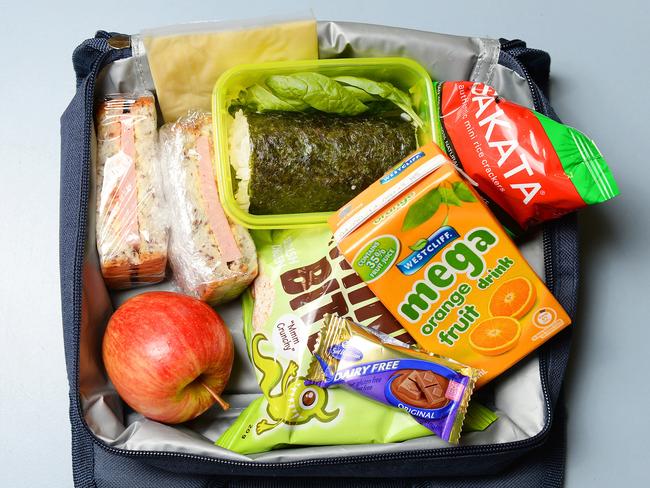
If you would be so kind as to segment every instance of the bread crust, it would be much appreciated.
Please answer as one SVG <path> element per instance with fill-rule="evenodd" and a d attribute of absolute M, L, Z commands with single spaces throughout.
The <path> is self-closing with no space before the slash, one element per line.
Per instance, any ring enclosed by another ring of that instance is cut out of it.
<path fill-rule="evenodd" d="M 141 285 L 158 283 L 165 278 L 165 269 L 167 261 L 167 257 L 166 253 L 151 253 L 149 254 L 140 254 L 140 263 L 134 264 L 125 259 L 109 259 L 101 262 L 101 268 L 104 279 L 108 287 L 115 290 L 119 290 L 131 288 L 134 284 Z"/>

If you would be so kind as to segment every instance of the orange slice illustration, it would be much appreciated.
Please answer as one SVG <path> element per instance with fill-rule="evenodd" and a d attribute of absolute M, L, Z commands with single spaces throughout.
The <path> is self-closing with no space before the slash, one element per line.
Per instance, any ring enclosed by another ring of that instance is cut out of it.
<path fill-rule="evenodd" d="M 494 292 L 489 303 L 489 311 L 494 316 L 507 316 L 515 318 L 520 318 L 530 311 L 534 304 L 536 299 L 536 289 L 526 277 L 516 277 L 500 285 Z"/>
<path fill-rule="evenodd" d="M 494 317 L 489 318 L 477 324 L 472 330 L 469 336 L 469 341 L 472 348 L 481 354 L 489 356 L 496 356 L 504 353 L 514 348 L 518 341 L 521 333 L 521 327 L 518 321 L 511 317 L 505 316 Z"/>

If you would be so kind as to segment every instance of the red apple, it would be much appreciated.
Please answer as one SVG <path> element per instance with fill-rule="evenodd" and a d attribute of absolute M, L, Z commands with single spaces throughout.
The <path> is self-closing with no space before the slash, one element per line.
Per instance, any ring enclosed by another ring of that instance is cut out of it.
<path fill-rule="evenodd" d="M 234 349 L 230 334 L 222 319 L 210 306 L 198 300 L 181 294 L 169 292 L 146 292 L 133 297 L 120 306 L 111 317 L 103 339 L 103 356 L 105 367 L 112 382 L 122 399 L 135 410 L 151 419 L 172 424 L 191 420 L 204 412 L 217 401 L 225 410 L 229 406 L 219 396 L 225 388 L 231 372 L 234 356 Z"/>

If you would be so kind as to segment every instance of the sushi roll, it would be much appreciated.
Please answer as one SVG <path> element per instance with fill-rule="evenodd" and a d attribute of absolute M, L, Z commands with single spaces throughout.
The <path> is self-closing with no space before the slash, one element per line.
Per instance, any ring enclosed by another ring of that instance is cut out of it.
<path fill-rule="evenodd" d="M 342 116 L 319 112 L 276 112 L 258 113 L 241 109 L 236 111 L 229 132 L 229 158 L 237 181 L 236 199 L 241 208 L 256 215 L 334 211 L 350 200 L 417 147 L 416 129 L 410 121 L 398 116 L 387 116 L 383 114 L 364 114 L 353 116 Z"/>

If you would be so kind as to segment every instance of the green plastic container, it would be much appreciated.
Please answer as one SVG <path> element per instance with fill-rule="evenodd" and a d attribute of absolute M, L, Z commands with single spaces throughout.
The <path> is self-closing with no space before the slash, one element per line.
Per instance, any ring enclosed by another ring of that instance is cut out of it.
<path fill-rule="evenodd" d="M 241 90 L 264 80 L 271 75 L 283 75 L 307 71 L 316 72 L 330 77 L 346 75 L 364 77 L 379 81 L 387 81 L 410 94 L 414 102 L 414 108 L 425 124 L 417 133 L 419 146 L 431 141 L 436 141 L 437 125 L 434 115 L 434 103 L 431 79 L 423 67 L 414 61 L 406 58 L 347 58 L 339 59 L 274 62 L 240 65 L 230 69 L 220 76 L 215 85 L 212 97 L 212 109 L 214 136 L 216 172 L 221 203 L 226 213 L 234 220 L 247 228 L 262 229 L 307 227 L 325 224 L 331 212 L 260 215 L 252 214 L 241 208 L 235 199 L 237 183 L 230 166 L 229 155 L 228 133 L 233 120 L 228 111 L 231 101 L 237 98 Z"/>

